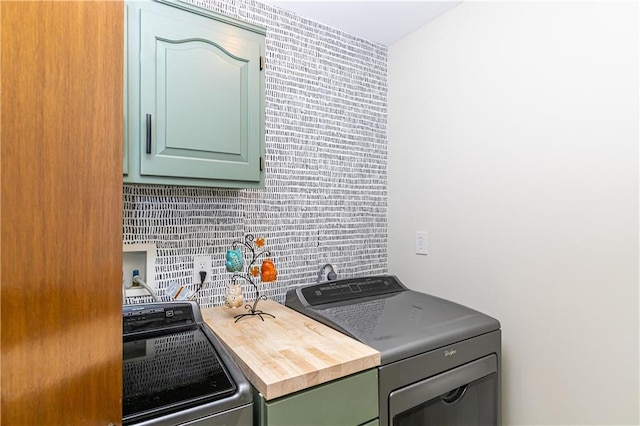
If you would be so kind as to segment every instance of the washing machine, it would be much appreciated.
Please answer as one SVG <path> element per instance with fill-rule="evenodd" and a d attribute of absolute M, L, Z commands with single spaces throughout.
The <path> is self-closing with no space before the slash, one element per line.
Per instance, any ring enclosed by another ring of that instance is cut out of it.
<path fill-rule="evenodd" d="M 149 426 L 154 425 L 174 426 L 179 425 L 251 425 L 253 421 L 253 396 L 250 384 L 215 335 L 204 322 L 196 301 L 151 303 L 123 306 L 123 425 Z"/>

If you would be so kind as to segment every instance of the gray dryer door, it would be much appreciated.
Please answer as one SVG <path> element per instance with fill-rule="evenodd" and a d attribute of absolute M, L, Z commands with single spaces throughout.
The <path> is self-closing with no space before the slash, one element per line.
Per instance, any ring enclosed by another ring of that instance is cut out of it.
<path fill-rule="evenodd" d="M 389 393 L 389 423 L 395 426 L 414 426 L 443 425 L 454 426 L 497 425 L 497 400 L 498 396 L 497 369 L 497 359 L 495 355 L 490 355 Z"/>

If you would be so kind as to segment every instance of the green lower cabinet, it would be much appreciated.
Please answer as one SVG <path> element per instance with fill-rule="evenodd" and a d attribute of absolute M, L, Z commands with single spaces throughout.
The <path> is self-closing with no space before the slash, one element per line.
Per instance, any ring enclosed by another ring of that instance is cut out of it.
<path fill-rule="evenodd" d="M 257 393 L 255 398 L 256 414 L 254 421 L 258 426 L 355 426 L 362 425 L 373 426 L 378 425 L 378 378 L 377 369 L 373 369 L 340 379 L 270 401 L 265 401 L 261 394 Z"/>

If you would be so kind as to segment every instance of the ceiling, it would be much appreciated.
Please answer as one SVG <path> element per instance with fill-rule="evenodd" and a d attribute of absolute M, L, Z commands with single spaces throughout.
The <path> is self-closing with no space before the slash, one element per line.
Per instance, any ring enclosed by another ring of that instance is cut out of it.
<path fill-rule="evenodd" d="M 450 9 L 458 5 L 461 1 L 446 0 L 442 1 L 388 1 L 370 0 L 366 1 L 316 0 L 281 1 L 277 0 L 261 0 L 262 2 L 289 10 L 302 17 L 318 22 L 364 39 L 388 46 Z"/>

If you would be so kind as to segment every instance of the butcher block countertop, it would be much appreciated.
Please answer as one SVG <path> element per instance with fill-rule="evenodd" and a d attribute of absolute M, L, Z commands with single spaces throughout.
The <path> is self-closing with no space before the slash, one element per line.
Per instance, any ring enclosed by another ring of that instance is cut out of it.
<path fill-rule="evenodd" d="M 273 314 L 276 318 L 265 316 L 263 322 L 258 316 L 241 318 L 236 324 L 233 316 L 247 312 L 243 308 L 231 309 L 225 307 L 205 308 L 201 310 L 205 321 L 225 345 L 247 378 L 266 400 L 269 400 L 378 366 L 381 362 L 379 352 L 285 306 L 270 300 L 259 302 L 258 309 Z"/>

